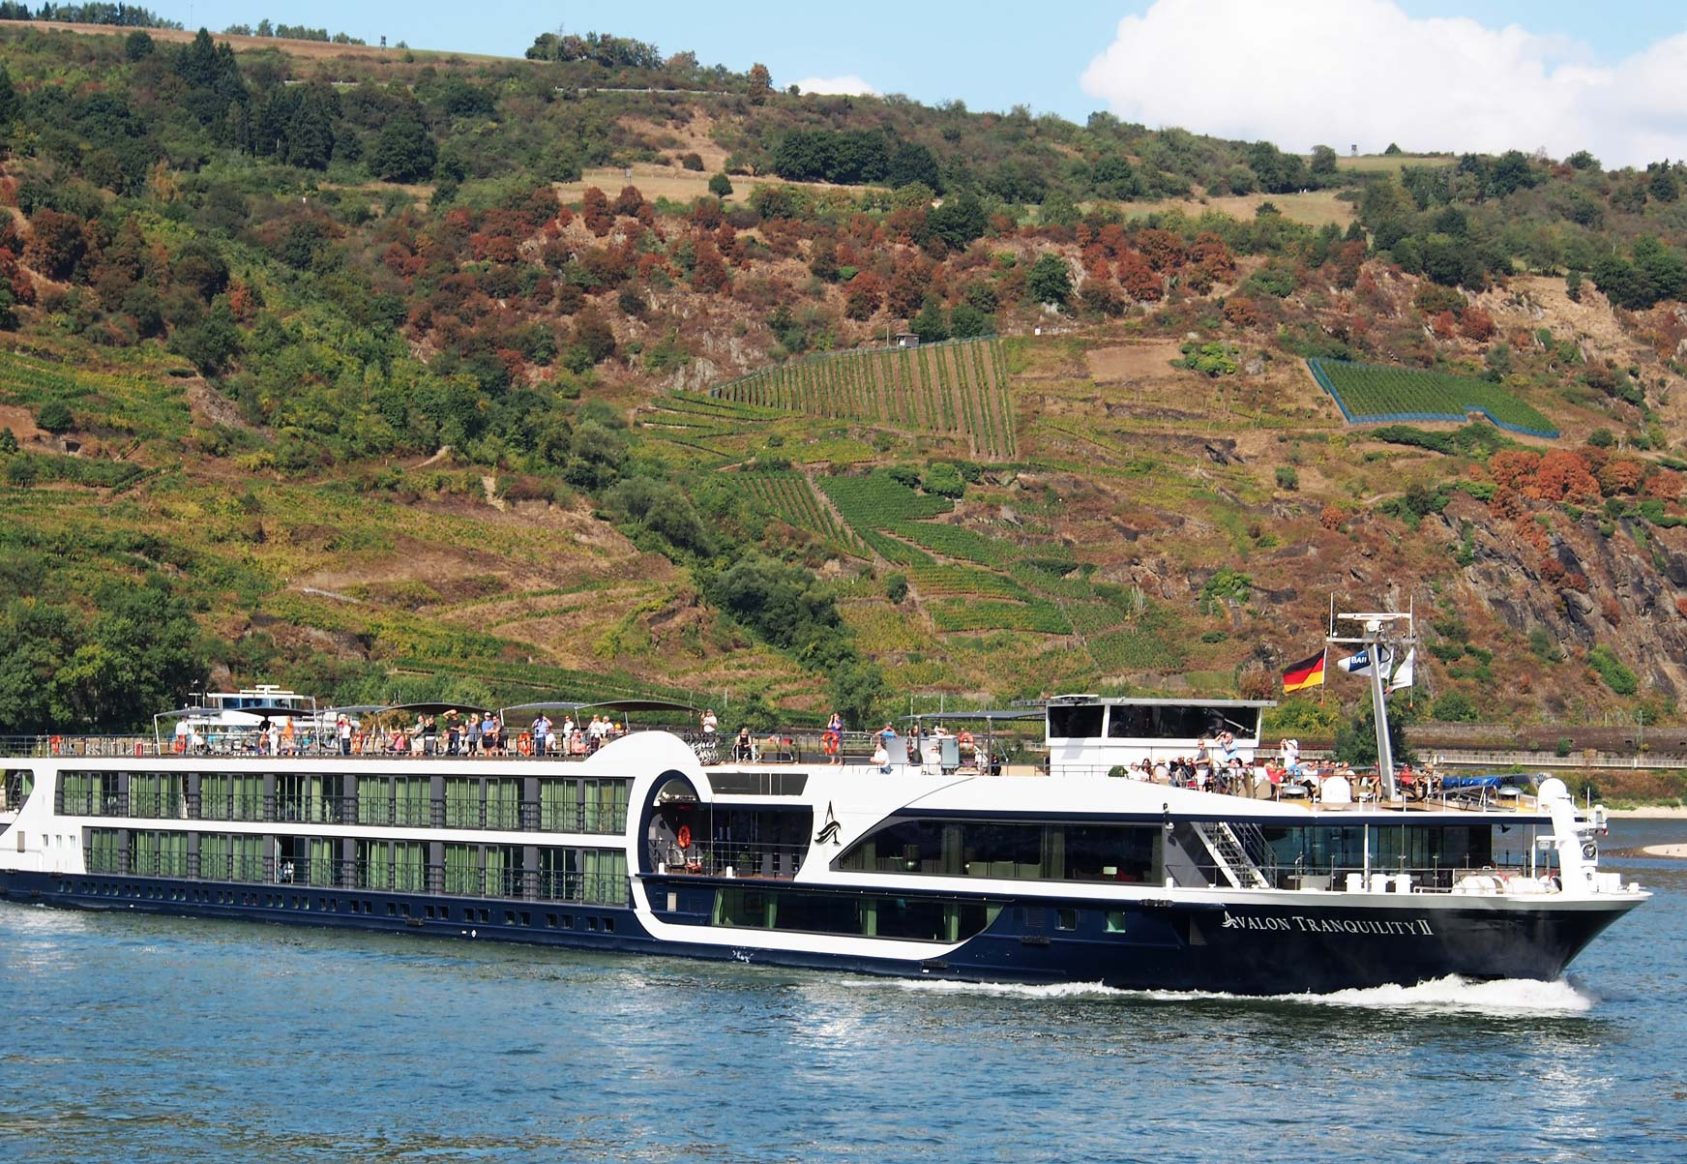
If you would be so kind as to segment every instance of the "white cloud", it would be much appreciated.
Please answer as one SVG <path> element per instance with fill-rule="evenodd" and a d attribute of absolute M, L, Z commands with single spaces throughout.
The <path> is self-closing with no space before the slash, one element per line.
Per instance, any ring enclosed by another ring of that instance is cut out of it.
<path fill-rule="evenodd" d="M 794 82 L 803 94 L 860 96 L 865 95 L 878 95 L 878 90 L 858 76 L 850 74 L 830 78 L 816 77 L 807 77 Z"/>
<path fill-rule="evenodd" d="M 1512 26 L 1491 29 L 1469 19 L 1415 19 L 1390 0 L 1157 0 L 1144 14 L 1121 20 L 1113 43 L 1094 59 L 1079 80 L 1083 89 L 1125 120 L 1247 140 L 1268 139 L 1286 150 L 1307 151 L 1314 143 L 1378 153 L 1391 141 L 1408 150 L 1499 151 L 1542 147 L 1558 158 L 1586 147 L 1610 167 L 1687 156 L 1687 33 L 1668 38 L 1613 66 L 1594 63 L 1585 45 Z"/>

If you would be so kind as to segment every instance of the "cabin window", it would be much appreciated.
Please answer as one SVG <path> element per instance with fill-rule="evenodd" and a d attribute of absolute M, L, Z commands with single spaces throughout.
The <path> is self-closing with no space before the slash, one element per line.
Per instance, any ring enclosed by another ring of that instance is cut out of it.
<path fill-rule="evenodd" d="M 341 778 L 337 776 L 326 776 L 307 774 L 283 774 L 276 777 L 276 819 L 283 821 L 333 822 L 337 819 L 337 801 L 340 795 Z"/>
<path fill-rule="evenodd" d="M 104 772 L 72 772 L 62 772 L 58 777 L 60 797 L 58 812 L 62 815 L 117 815 L 121 808 L 118 792 L 118 778 L 116 773 Z"/>
<path fill-rule="evenodd" d="M 129 779 L 129 816 L 146 818 L 172 818 L 181 819 L 187 817 L 182 773 L 132 773 Z"/>
<path fill-rule="evenodd" d="M 86 850 L 87 869 L 91 873 L 120 874 L 127 873 L 127 856 L 122 843 L 122 837 L 117 829 L 89 829 Z"/>
<path fill-rule="evenodd" d="M 515 830 L 520 827 L 519 818 L 521 791 L 521 781 L 517 779 L 488 779 L 486 783 L 486 829 Z"/>
<path fill-rule="evenodd" d="M 186 833 L 142 831 L 132 834 L 131 872 L 142 876 L 165 876 L 182 877 L 188 875 L 188 838 Z"/>
<path fill-rule="evenodd" d="M 550 832 L 578 832 L 602 834 L 617 834 L 625 831 L 630 782 L 623 779 L 552 778 L 540 780 L 540 829 Z"/>
<path fill-rule="evenodd" d="M 235 834 L 201 834 L 198 840 L 198 877 L 208 880 L 262 882 L 267 880 L 263 838 L 255 835 Z"/>
<path fill-rule="evenodd" d="M 1047 733 L 1050 739 L 1100 738 L 1102 733 L 1104 709 L 1102 705 L 1086 704 L 1082 705 L 1052 705 L 1047 708 Z"/>
<path fill-rule="evenodd" d="M 264 783 L 262 775 L 215 773 L 207 773 L 200 778 L 200 818 L 210 820 L 245 821 L 264 821 Z"/>
<path fill-rule="evenodd" d="M 627 870 L 625 853 L 620 849 L 546 848 L 539 849 L 539 864 L 534 878 L 535 894 L 542 899 L 575 901 L 594 904 L 625 905 L 627 896 Z"/>
<path fill-rule="evenodd" d="M 357 858 L 358 886 L 362 888 L 395 890 L 403 892 L 421 892 L 424 888 L 425 864 L 425 846 L 418 842 L 402 842 L 359 840 L 357 844 Z"/>

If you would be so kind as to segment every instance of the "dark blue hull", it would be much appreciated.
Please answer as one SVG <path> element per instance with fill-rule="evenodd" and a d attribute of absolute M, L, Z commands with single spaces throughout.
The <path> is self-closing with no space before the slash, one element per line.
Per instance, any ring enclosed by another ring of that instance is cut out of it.
<path fill-rule="evenodd" d="M 1398 907 L 1338 907 L 1306 902 L 1235 907 L 1158 903 L 1026 900 L 1005 905 L 989 928 L 941 959 L 916 961 L 762 948 L 763 931 L 745 928 L 741 946 L 657 939 L 628 906 L 432 895 L 296 885 L 0 872 L 0 898 L 26 904 L 241 920 L 676 956 L 894 976 L 1039 984 L 1098 983 L 1114 988 L 1268 995 L 1412 984 L 1441 977 L 1555 979 L 1588 942 L 1634 904 L 1618 900 L 1600 908 L 1480 906 L 1428 909 L 1405 898 Z M 702 923 L 707 917 L 701 910 L 666 921 Z M 694 879 L 686 885 L 692 895 L 708 891 Z"/>

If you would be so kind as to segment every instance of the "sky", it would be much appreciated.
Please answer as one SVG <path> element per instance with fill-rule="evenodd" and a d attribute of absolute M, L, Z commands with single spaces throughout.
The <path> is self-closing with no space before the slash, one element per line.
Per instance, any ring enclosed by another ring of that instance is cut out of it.
<path fill-rule="evenodd" d="M 655 43 L 664 54 L 689 49 L 704 63 L 744 70 L 757 61 L 768 66 L 778 87 L 797 84 L 807 91 L 900 93 L 928 104 L 960 99 L 973 111 L 1027 107 L 1080 122 L 1099 109 L 1156 128 L 1173 126 L 1305 152 L 1317 143 L 1377 153 L 1393 142 L 1410 151 L 1545 150 L 1556 158 L 1587 148 L 1610 167 L 1687 157 L 1687 6 L 1676 0 L 1155 0 L 1071 0 L 1046 7 L 1023 0 L 856 0 L 836 6 L 789 0 L 738 0 L 723 6 L 673 0 L 564 0 L 557 2 L 402 0 L 159 0 L 149 6 L 160 15 L 216 30 L 265 18 L 431 49 L 520 56 L 541 31 L 607 32 Z"/>

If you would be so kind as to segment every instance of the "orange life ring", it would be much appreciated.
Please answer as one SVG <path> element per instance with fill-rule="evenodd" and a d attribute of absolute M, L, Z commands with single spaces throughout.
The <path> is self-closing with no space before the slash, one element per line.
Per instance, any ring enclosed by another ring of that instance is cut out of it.
<path fill-rule="evenodd" d="M 826 755 L 832 756 L 837 754 L 839 745 L 838 733 L 832 731 L 828 731 L 823 734 L 823 749 Z"/>
<path fill-rule="evenodd" d="M 690 848 L 692 837 L 691 831 L 688 825 L 681 825 L 676 835 L 676 842 L 679 849 L 683 851 Z"/>
<path fill-rule="evenodd" d="M 518 736 L 518 751 L 521 756 L 531 756 L 533 748 L 532 739 L 530 735 L 524 732 Z"/>
<path fill-rule="evenodd" d="M 50 738 L 50 747 L 52 755 L 59 755 L 61 751 L 62 737 L 55 735 Z"/>

